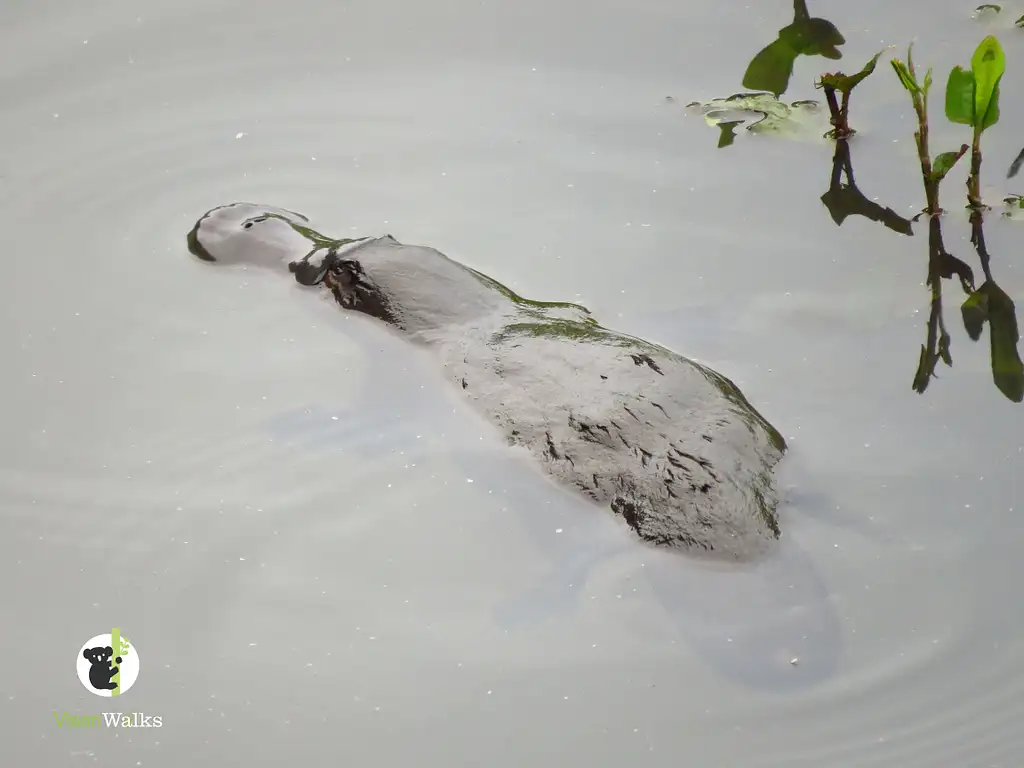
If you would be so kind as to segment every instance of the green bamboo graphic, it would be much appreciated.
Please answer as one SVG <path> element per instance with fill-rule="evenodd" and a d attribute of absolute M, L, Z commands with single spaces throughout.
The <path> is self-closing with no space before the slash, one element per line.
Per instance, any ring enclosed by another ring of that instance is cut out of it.
<path fill-rule="evenodd" d="M 121 643 L 120 631 L 118 627 L 114 627 L 111 632 L 111 643 L 112 655 L 111 662 L 117 670 L 111 678 L 118 686 L 111 691 L 111 696 L 116 696 L 120 694 L 121 690 L 120 681 L 120 665 L 116 660 L 119 655 Z"/>

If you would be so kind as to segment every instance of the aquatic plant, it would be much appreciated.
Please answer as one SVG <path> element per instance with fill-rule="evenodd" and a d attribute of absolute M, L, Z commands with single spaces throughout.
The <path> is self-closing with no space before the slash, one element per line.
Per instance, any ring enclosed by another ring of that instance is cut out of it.
<path fill-rule="evenodd" d="M 1006 218 L 1016 218 L 1019 216 L 1018 211 L 1024 210 L 1024 195 L 1016 194 L 1011 194 L 1004 197 L 1004 202 L 1006 209 L 1002 216 Z"/>
<path fill-rule="evenodd" d="M 989 35 L 978 46 L 971 60 L 970 70 L 957 65 L 952 69 L 947 82 L 945 108 L 947 118 L 952 122 L 971 126 L 973 130 L 970 171 L 967 182 L 968 192 L 968 205 L 974 209 L 981 209 L 983 204 L 980 198 L 980 176 L 982 160 L 981 137 L 985 130 L 999 121 L 999 85 L 1005 70 L 1005 56 L 996 36 Z"/>
<path fill-rule="evenodd" d="M 980 198 L 981 134 L 998 120 L 998 87 L 1005 68 L 1005 59 L 996 37 L 990 36 L 984 39 L 973 56 L 970 70 L 954 67 L 947 82 L 945 108 L 947 118 L 953 122 L 970 125 L 974 131 L 972 145 L 963 144 L 958 151 L 941 153 L 932 160 L 929 150 L 927 96 L 932 83 L 932 69 L 927 70 L 922 83 L 918 81 L 912 58 L 912 49 L 908 49 L 907 62 L 894 58 L 891 63 L 901 83 L 910 95 L 918 120 L 915 136 L 926 195 L 929 232 L 929 264 L 927 280 L 931 296 L 926 342 L 922 345 L 913 383 L 913 390 L 923 393 L 934 376 L 939 360 L 951 367 L 950 336 L 945 327 L 942 310 L 942 280 L 957 276 L 967 297 L 960 308 L 965 329 L 972 340 L 979 340 L 985 324 L 989 325 L 991 348 L 990 353 L 994 384 L 1007 398 L 1015 402 L 1024 401 L 1024 370 L 1016 347 L 1019 337 L 1014 304 L 1010 298 L 993 280 L 990 267 L 991 258 L 984 239 L 982 205 Z M 969 149 L 972 153 L 971 168 L 968 178 L 968 204 L 971 209 L 971 238 L 985 275 L 985 282 L 976 289 L 972 269 L 945 249 L 942 236 L 939 200 L 939 185 L 956 163 Z"/>
<path fill-rule="evenodd" d="M 960 309 L 964 327 L 970 339 L 977 342 L 988 326 L 993 383 L 1012 402 L 1024 402 L 1024 368 L 1018 351 L 1019 331 L 1013 299 L 995 282 L 984 234 L 984 207 L 980 193 L 983 133 L 999 121 L 999 88 L 1005 69 L 1005 56 L 997 38 L 990 34 L 977 46 L 968 68 L 956 66 L 950 72 L 946 83 L 944 113 L 951 122 L 972 127 L 972 143 L 932 155 L 929 140 L 929 94 L 934 81 L 930 67 L 920 79 L 913 60 L 913 46 L 908 47 L 905 60 L 895 57 L 889 62 L 910 99 L 917 119 L 914 135 L 926 204 L 922 212 L 911 220 L 863 195 L 854 177 L 849 137 L 856 133 L 849 123 L 851 92 L 873 73 L 884 50 L 872 57 L 860 71 L 850 76 L 840 72 L 822 74 L 814 86 L 824 90 L 832 128 L 826 136 L 836 139 L 828 189 L 820 198 L 838 227 L 850 216 L 862 216 L 907 237 L 914 234 L 913 223 L 923 218 L 928 228 L 928 266 L 926 282 L 930 295 L 925 341 L 921 346 L 911 387 L 922 394 L 935 376 L 940 362 L 952 367 L 951 338 L 943 314 L 943 282 L 956 279 L 965 296 Z M 788 85 L 795 58 L 801 54 L 841 58 L 834 42 L 845 42 L 832 25 L 820 19 L 811 19 L 803 2 L 796 2 L 794 23 L 780 32 L 778 40 L 757 54 L 744 75 L 744 86 L 770 92 L 737 94 L 732 97 L 688 105 L 700 108 L 708 124 L 721 128 L 720 147 L 731 144 L 737 127 L 746 122 L 749 131 L 783 134 L 794 129 L 796 112 L 777 98 Z M 972 242 L 985 279 L 978 287 L 971 266 L 948 251 L 943 240 L 940 194 L 941 183 L 966 153 L 972 153 L 966 186 Z M 1024 220 L 1024 195 L 1006 196 L 1004 217 Z M 1024 149 L 1011 165 L 1008 176 L 1013 177 L 1024 165 Z M 1000 12 L 993 6 L 982 6 L 978 12 Z M 751 113 L 761 119 L 749 122 Z"/>
<path fill-rule="evenodd" d="M 685 106 L 691 110 L 698 110 L 708 125 L 720 129 L 718 149 L 732 145 L 736 137 L 736 130 L 742 125 L 749 133 L 767 133 L 779 135 L 797 136 L 819 110 L 819 104 L 811 100 L 801 100 L 787 104 L 770 93 L 738 93 L 726 98 L 711 99 L 705 102 L 692 102 Z"/>
<path fill-rule="evenodd" d="M 991 3 L 985 3 L 976 7 L 973 15 L 977 19 L 993 19 L 1000 16 L 1003 10 L 1002 5 Z M 1011 23 L 1016 27 L 1024 29 L 1024 16 L 1021 16 Z"/>
<path fill-rule="evenodd" d="M 913 61 L 912 44 L 908 47 L 907 62 L 894 58 L 890 62 L 899 80 L 910 96 L 917 118 L 918 124 L 914 136 L 918 154 L 926 197 L 925 213 L 930 216 L 936 216 L 942 212 L 939 202 L 939 186 L 941 182 L 962 156 L 968 151 L 969 147 L 965 144 L 957 151 L 949 151 L 941 153 L 932 159 L 929 148 L 929 132 L 928 95 L 933 81 L 931 68 L 928 69 L 922 81 L 918 80 Z"/>
<path fill-rule="evenodd" d="M 868 61 L 860 71 L 852 75 L 847 75 L 841 72 L 822 74 L 815 86 L 823 89 L 830 112 L 830 121 L 833 128 L 827 135 L 838 140 L 845 139 L 856 132 L 849 126 L 849 107 L 851 94 L 855 87 L 874 72 L 878 60 L 884 51 L 883 49 Z M 841 94 L 841 102 L 837 97 L 837 93 Z"/>
<path fill-rule="evenodd" d="M 800 56 L 821 56 L 835 61 L 843 57 L 837 46 L 845 44 L 845 38 L 829 20 L 810 16 L 805 0 L 794 0 L 793 22 L 779 31 L 777 39 L 756 54 L 748 66 L 742 81 L 743 87 L 751 90 L 766 91 L 778 97 L 788 89 L 796 59 Z"/>

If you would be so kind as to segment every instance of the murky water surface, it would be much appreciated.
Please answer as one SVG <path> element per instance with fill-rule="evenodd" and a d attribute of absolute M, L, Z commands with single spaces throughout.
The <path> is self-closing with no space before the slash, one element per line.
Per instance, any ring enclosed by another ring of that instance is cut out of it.
<path fill-rule="evenodd" d="M 0 701 L 2 765 L 287 765 L 1016 766 L 1024 753 L 1021 621 L 1023 409 L 993 386 L 987 332 L 973 343 L 959 321 L 960 285 L 943 282 L 952 358 L 922 396 L 910 389 L 929 318 L 927 227 L 902 225 L 924 205 L 912 142 L 912 110 L 886 62 L 854 93 L 851 159 L 859 191 L 897 228 L 857 215 L 838 226 L 820 199 L 830 188 L 834 158 L 821 115 L 801 137 L 737 132 L 731 147 L 685 103 L 740 93 L 746 64 L 794 18 L 790 3 L 441 2 L 13 2 L 0 7 L 0 211 L 7 273 L 0 290 L 4 350 L 0 494 L 3 651 L 11 666 Z M 184 234 L 207 208 L 243 199 L 300 210 L 333 237 L 382 233 L 436 247 L 534 298 L 584 301 L 605 324 L 673 347 L 730 375 L 792 444 L 782 470 L 784 540 L 777 558 L 750 568 L 712 567 L 639 546 L 610 516 L 552 486 L 465 409 L 423 356 L 389 333 L 265 272 L 204 266 L 186 254 Z M 986 135 L 986 197 L 1017 191 L 1002 175 L 1018 152 L 1024 32 L 971 20 L 972 3 L 821 2 L 809 9 L 843 32 L 842 60 L 799 57 L 783 100 L 821 99 L 812 82 L 826 69 L 853 71 L 882 47 L 916 41 L 918 62 L 935 65 L 938 83 L 995 26 L 1009 58 L 1000 123 Z M 73 673 L 77 648 L 114 626 L 129 636 L 140 658 L 139 682 L 116 701 L 90 696 Z M 995 280 L 1019 305 L 1024 297 L 1020 223 L 990 216 L 986 231 Z M 959 168 L 945 185 L 945 246 L 974 267 Z M 59 727 L 57 716 L 115 711 L 161 716 L 161 728 Z M 935 89 L 934 152 L 969 141 L 964 129 L 944 122 Z"/>

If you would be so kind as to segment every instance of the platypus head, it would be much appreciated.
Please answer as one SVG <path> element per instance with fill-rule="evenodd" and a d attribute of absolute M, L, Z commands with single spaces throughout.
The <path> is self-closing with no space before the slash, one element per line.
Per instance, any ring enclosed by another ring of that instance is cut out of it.
<path fill-rule="evenodd" d="M 322 281 L 326 272 L 337 259 L 339 249 L 346 245 L 358 241 L 349 239 L 331 239 L 309 227 L 305 216 L 282 208 L 246 203 L 237 203 L 213 209 L 204 215 L 187 235 L 187 241 L 190 252 L 204 261 L 231 264 L 250 264 L 277 270 L 287 270 L 294 274 L 296 280 L 303 285 L 316 285 Z"/>
<path fill-rule="evenodd" d="M 215 208 L 201 217 L 186 238 L 190 252 L 204 261 L 233 264 L 250 264 L 279 269 L 287 269 L 288 265 L 307 256 L 317 246 L 301 231 L 307 219 L 302 215 L 276 207 L 243 203 L 236 203 Z"/>

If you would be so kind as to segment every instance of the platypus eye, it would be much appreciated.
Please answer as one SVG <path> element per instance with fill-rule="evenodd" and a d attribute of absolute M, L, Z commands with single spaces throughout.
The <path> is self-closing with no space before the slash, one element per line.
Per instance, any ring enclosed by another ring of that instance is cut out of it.
<path fill-rule="evenodd" d="M 263 214 L 248 219 L 243 223 L 242 227 L 245 229 L 250 229 L 254 224 L 254 223 L 266 221 L 267 219 L 272 217 L 268 214 Z"/>

